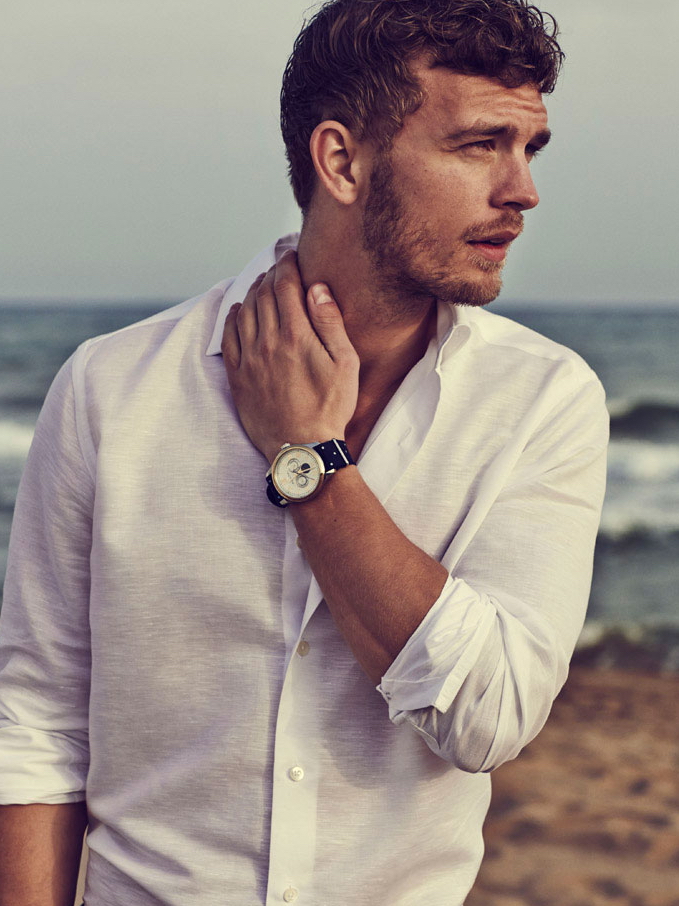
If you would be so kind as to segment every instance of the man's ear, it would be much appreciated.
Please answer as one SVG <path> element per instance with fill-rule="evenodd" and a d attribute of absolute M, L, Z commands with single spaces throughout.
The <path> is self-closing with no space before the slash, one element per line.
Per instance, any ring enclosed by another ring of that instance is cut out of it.
<path fill-rule="evenodd" d="M 368 157 L 364 143 L 357 142 L 349 129 L 337 121 L 328 120 L 320 123 L 313 132 L 310 141 L 310 152 L 319 182 L 332 197 L 341 204 L 348 205 L 356 201 L 369 175 L 367 171 Z"/>

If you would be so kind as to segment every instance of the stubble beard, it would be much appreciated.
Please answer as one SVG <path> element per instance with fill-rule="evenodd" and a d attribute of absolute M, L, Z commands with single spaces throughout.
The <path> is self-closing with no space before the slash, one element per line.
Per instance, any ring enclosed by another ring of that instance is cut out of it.
<path fill-rule="evenodd" d="M 464 243 L 459 252 L 485 276 L 475 280 L 467 279 L 455 273 L 457 253 L 444 248 L 440 238 L 432 232 L 426 220 L 416 223 L 406 211 L 395 185 L 395 177 L 388 153 L 381 153 L 371 175 L 370 187 L 363 214 L 362 231 L 363 245 L 371 261 L 376 282 L 392 318 L 406 317 L 430 307 L 434 298 L 454 305 L 483 306 L 496 299 L 502 286 L 501 275 L 502 265 L 475 254 Z M 462 238 L 462 244 L 479 235 L 479 229 L 487 229 L 487 224 L 472 225 Z M 521 223 L 521 214 L 509 217 L 513 226 Z"/>

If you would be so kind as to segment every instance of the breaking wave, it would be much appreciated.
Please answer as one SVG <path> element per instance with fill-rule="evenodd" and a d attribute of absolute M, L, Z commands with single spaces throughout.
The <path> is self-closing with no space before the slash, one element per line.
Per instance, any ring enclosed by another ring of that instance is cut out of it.
<path fill-rule="evenodd" d="M 673 403 L 659 400 L 611 400 L 608 405 L 611 416 L 611 436 L 615 438 L 634 438 L 642 440 L 679 440 L 679 407 Z"/>
<path fill-rule="evenodd" d="M 1 419 L 0 424 L 0 460 L 24 460 L 27 454 L 33 437 L 34 427 L 11 420 Z"/>

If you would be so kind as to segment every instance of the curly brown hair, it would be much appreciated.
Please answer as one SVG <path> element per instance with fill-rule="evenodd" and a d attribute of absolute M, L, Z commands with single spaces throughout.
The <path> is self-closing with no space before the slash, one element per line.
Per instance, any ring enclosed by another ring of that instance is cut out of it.
<path fill-rule="evenodd" d="M 358 140 L 373 139 L 381 151 L 387 150 L 409 114 L 415 112 L 425 99 L 423 90 L 408 66 L 414 58 L 426 53 L 433 66 L 441 65 L 460 73 L 493 77 L 512 87 L 534 83 L 543 94 L 554 90 L 564 55 L 557 41 L 558 29 L 555 19 L 524 0 L 329 0 L 304 26 L 296 40 L 284 73 L 281 95 L 281 127 L 289 165 L 289 175 L 295 197 L 304 214 L 308 210 L 317 181 L 308 145 L 315 127 L 325 119 L 337 120 L 349 128 Z"/>

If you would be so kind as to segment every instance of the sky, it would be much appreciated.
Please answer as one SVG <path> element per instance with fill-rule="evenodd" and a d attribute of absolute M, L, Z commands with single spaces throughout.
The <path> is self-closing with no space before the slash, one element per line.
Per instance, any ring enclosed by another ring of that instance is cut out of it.
<path fill-rule="evenodd" d="M 282 70 L 310 3 L 297 0 L 23 0 L 0 0 L 3 22 L 0 43 L 0 299 L 90 301 L 156 299 L 170 302 L 193 296 L 240 270 L 264 245 L 299 226 L 300 219 L 287 183 L 283 148 L 278 129 L 278 98 Z M 527 215 L 524 235 L 512 249 L 505 273 L 504 299 L 533 303 L 678 303 L 679 259 L 675 246 L 679 223 L 679 109 L 675 37 L 679 30 L 678 0 L 544 0 L 539 5 L 557 16 L 567 60 L 559 88 L 547 101 L 554 142 L 533 165 L 542 203 Z"/>

